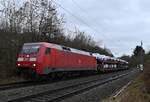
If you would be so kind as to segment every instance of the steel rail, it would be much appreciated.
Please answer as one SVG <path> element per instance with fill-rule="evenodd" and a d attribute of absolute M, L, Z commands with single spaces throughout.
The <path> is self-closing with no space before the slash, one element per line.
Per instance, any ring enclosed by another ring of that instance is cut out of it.
<path fill-rule="evenodd" d="M 37 94 L 29 96 L 26 96 L 21 98 L 17 98 L 13 100 L 7 101 L 10 102 L 15 102 L 30 101 L 35 101 L 54 102 L 58 100 L 61 100 L 65 98 L 73 95 L 76 94 L 86 91 L 93 88 L 97 87 L 101 85 L 103 85 L 110 82 L 118 79 L 129 74 L 129 73 L 133 72 L 132 70 L 131 72 L 127 72 L 124 74 L 118 75 L 114 75 L 113 77 L 101 80 L 100 79 L 96 79 L 91 81 L 81 82 L 73 85 L 65 86 L 64 87 L 51 90 Z M 61 94 L 60 94 L 62 90 L 62 93 L 65 91 L 65 94 Z M 50 97 L 53 96 L 55 97 Z M 71 90 L 73 91 L 70 91 Z"/>

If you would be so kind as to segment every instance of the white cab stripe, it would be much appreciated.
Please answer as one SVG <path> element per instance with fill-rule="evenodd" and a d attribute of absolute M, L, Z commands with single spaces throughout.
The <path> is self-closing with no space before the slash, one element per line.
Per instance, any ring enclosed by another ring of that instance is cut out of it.
<path fill-rule="evenodd" d="M 23 58 L 18 58 L 17 61 L 23 61 Z"/>
<path fill-rule="evenodd" d="M 30 61 L 36 61 L 38 59 L 34 58 L 30 58 Z"/>

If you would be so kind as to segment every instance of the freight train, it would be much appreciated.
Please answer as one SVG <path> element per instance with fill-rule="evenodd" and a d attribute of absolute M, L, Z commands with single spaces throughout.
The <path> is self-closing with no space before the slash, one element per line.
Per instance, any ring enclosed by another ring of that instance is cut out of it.
<path fill-rule="evenodd" d="M 101 72 L 112 71 L 128 69 L 128 62 L 127 62 L 123 60 L 98 54 L 99 53 L 94 53 L 83 51 L 68 47 L 56 44 L 49 43 L 43 42 L 40 42 L 36 43 L 25 43 L 23 46 L 21 51 L 18 56 L 17 63 L 17 69 L 21 72 L 26 72 L 31 74 L 42 75 L 47 75 L 51 73 L 65 72 L 76 71 L 94 71 Z"/>

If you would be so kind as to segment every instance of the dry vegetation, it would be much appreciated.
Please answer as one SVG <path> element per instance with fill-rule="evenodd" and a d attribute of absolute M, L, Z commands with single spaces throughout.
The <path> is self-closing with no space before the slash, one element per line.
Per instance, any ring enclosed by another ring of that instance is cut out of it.
<path fill-rule="evenodd" d="M 145 88 L 143 80 L 142 76 L 143 77 L 141 74 L 128 88 L 123 91 L 124 92 L 120 94 L 122 95 L 120 95 L 115 99 L 114 99 L 111 97 L 102 101 L 103 102 L 150 102 L 150 94 L 146 93 L 144 88 Z"/>
<path fill-rule="evenodd" d="M 133 81 L 133 82 L 128 88 L 123 91 L 123 93 L 115 99 L 114 99 L 111 97 L 102 101 L 103 102 L 150 102 L 150 79 L 149 81 L 150 75 L 150 62 L 147 62 L 145 65 L 145 67 L 144 72 L 140 74 L 138 78 L 137 77 L 135 81 Z"/>
<path fill-rule="evenodd" d="M 145 67 L 143 75 L 144 84 L 145 88 L 145 92 L 149 93 L 150 95 L 150 61 L 147 61 L 146 65 L 145 63 Z"/>
<path fill-rule="evenodd" d="M 109 55 L 113 56 L 105 49 L 100 48 L 92 38 L 93 37 L 89 36 L 83 32 L 78 30 L 69 32 L 68 33 L 69 36 L 65 36 L 64 31 L 63 23 L 64 23 L 63 17 L 58 14 L 56 6 L 53 4 L 51 0 L 30 0 L 22 2 L 23 1 L 9 0 L 1 0 L 0 4 L 1 8 L 0 13 L 0 61 L 0 84 L 3 82 L 10 82 L 10 80 L 15 81 L 15 79 L 18 80 L 16 74 L 16 64 L 17 56 L 24 42 L 47 42 L 59 44 L 79 49 L 84 50 L 91 52 L 97 52 L 103 54 Z M 69 35 L 74 35 L 73 37 Z M 17 5 L 20 4 L 22 5 Z"/>
<path fill-rule="evenodd" d="M 119 102 L 149 102 L 150 100 L 150 94 L 148 94 L 145 90 L 145 86 L 143 80 L 143 75 L 139 76 L 136 80 L 137 81 L 134 81 L 130 87 L 118 98 Z"/>

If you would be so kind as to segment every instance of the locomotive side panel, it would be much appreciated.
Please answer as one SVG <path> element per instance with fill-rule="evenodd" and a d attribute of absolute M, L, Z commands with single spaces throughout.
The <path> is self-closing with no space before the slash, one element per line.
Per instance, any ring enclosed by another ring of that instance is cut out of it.
<path fill-rule="evenodd" d="M 55 59 L 56 64 L 55 68 L 59 69 L 59 68 L 65 71 L 66 70 L 71 70 L 69 71 L 74 70 L 84 70 L 88 69 L 93 70 L 96 68 L 96 62 L 94 57 L 90 56 L 82 55 L 66 51 L 58 51 L 57 49 L 57 53 Z"/>

